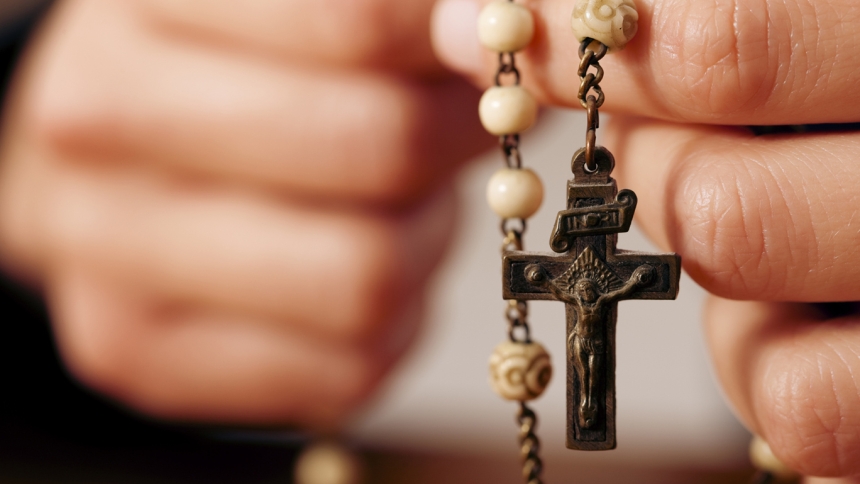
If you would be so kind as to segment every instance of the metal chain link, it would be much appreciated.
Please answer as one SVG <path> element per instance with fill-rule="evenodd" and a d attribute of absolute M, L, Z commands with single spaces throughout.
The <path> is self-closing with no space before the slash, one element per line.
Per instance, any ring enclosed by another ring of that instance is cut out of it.
<path fill-rule="evenodd" d="M 596 131 L 599 127 L 599 109 L 605 101 L 605 95 L 599 85 L 604 76 L 604 71 L 599 63 L 608 51 L 608 47 L 601 43 L 587 38 L 580 45 L 579 51 L 580 61 L 578 72 L 580 79 L 580 85 L 578 93 L 578 98 L 582 107 L 587 110 L 587 125 L 585 151 L 585 171 L 592 173 L 596 171 L 595 154 L 597 146 L 596 139 Z"/>
<path fill-rule="evenodd" d="M 519 148 L 520 140 L 519 134 L 509 134 L 500 136 L 500 146 L 504 155 L 506 164 L 508 168 L 518 169 L 522 167 L 522 162 Z M 514 79 L 513 86 L 519 86 L 521 79 L 520 73 L 516 65 L 516 58 L 514 52 L 499 53 L 499 66 L 495 75 L 494 80 L 496 86 L 502 86 L 502 76 L 512 75 Z"/>
<path fill-rule="evenodd" d="M 508 306 L 505 311 L 505 316 L 509 324 L 508 334 L 510 342 L 527 344 L 531 343 L 530 327 L 527 321 L 528 311 L 528 306 L 526 301 L 516 300 L 508 300 Z M 520 336 L 517 335 L 518 332 L 523 334 Z"/>
<path fill-rule="evenodd" d="M 514 75 L 514 85 L 519 85 L 521 76 L 516 64 L 515 54 L 511 52 L 504 52 L 499 54 L 499 65 L 494 80 L 496 86 L 502 86 L 501 80 L 503 75 Z"/>
<path fill-rule="evenodd" d="M 520 138 L 519 134 L 511 134 L 509 135 L 504 135 L 500 137 L 500 145 L 504 155 L 507 167 L 513 169 L 518 169 L 522 167 L 522 161 L 519 149 Z"/>
<path fill-rule="evenodd" d="M 521 446 L 521 454 L 523 462 L 523 478 L 527 484 L 542 484 L 541 475 L 543 468 L 543 463 L 539 456 L 540 442 L 535 433 L 537 425 L 537 417 L 534 411 L 529 408 L 525 402 L 521 402 L 517 418 L 520 428 L 519 438 Z"/>

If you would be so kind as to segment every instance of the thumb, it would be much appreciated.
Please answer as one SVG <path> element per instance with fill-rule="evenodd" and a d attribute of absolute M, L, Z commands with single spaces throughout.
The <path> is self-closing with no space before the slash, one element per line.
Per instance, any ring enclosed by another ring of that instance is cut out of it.
<path fill-rule="evenodd" d="M 842 0 L 798 0 L 739 2 L 735 0 L 635 0 L 639 15 L 638 33 L 622 51 L 611 53 L 600 62 L 606 73 L 601 85 L 606 95 L 606 110 L 681 122 L 734 125 L 765 125 L 852 122 L 860 115 L 860 92 L 855 87 L 857 70 L 860 66 L 860 38 L 853 34 L 860 19 L 860 9 L 845 9 Z M 515 60 L 523 75 L 523 83 L 540 102 L 564 106 L 578 106 L 578 41 L 571 28 L 571 18 L 577 0 L 516 0 L 531 10 L 536 25 L 532 43 L 518 54 Z M 444 64 L 480 85 L 489 85 L 498 64 L 498 55 L 480 46 L 476 33 L 479 10 L 492 0 L 440 0 L 435 6 L 431 31 L 436 54 Z M 621 0 L 588 0 L 587 9 L 618 6 Z"/>
<path fill-rule="evenodd" d="M 481 4 L 478 0 L 441 0 L 435 4 L 431 19 L 431 36 L 433 48 L 438 58 L 446 67 L 471 79 L 478 85 L 485 85 L 487 82 L 480 82 L 486 68 L 485 62 L 486 58 L 478 39 L 477 28 Z"/>

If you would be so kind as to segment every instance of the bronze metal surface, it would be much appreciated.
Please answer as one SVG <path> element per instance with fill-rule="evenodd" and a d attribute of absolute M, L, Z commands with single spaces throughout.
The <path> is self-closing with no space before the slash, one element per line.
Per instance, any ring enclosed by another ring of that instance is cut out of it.
<path fill-rule="evenodd" d="M 572 163 L 574 179 L 568 182 L 568 208 L 558 213 L 550 244 L 558 254 L 508 250 L 503 253 L 503 297 L 508 300 L 557 300 L 565 303 L 567 318 L 568 395 L 567 416 L 567 446 L 574 449 L 589 450 L 608 450 L 616 447 L 615 418 L 615 331 L 618 301 L 628 299 L 673 299 L 677 296 L 680 274 L 680 257 L 675 254 L 652 254 L 616 249 L 617 234 L 629 230 L 636 204 L 635 194 L 628 190 L 619 191 L 610 175 L 615 163 L 612 154 L 598 146 L 594 156 L 595 170 L 588 170 L 584 149 L 577 152 Z"/>

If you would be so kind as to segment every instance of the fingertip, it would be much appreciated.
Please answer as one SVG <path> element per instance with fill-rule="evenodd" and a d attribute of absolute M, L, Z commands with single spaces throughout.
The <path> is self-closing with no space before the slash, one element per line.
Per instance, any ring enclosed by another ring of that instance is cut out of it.
<path fill-rule="evenodd" d="M 441 62 L 447 67 L 455 71 L 468 76 L 478 76 L 483 72 L 482 65 L 482 54 L 477 33 L 477 21 L 480 10 L 480 6 L 477 0 L 441 0 L 435 5 L 431 19 L 431 38 L 434 51 Z"/>
<path fill-rule="evenodd" d="M 765 303 L 749 301 L 735 301 L 712 297 L 706 307 L 706 332 L 716 372 L 729 403 L 746 426 L 766 440 L 777 457 L 789 467 L 807 475 L 830 476 L 854 475 L 859 471 L 860 441 L 855 430 L 860 420 L 858 386 L 855 367 L 860 336 L 855 319 L 825 320 L 813 305 L 793 303 Z"/>

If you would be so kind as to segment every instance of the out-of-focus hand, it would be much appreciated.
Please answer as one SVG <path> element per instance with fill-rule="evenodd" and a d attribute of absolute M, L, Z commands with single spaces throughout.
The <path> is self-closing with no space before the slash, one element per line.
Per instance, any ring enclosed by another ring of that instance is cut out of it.
<path fill-rule="evenodd" d="M 449 182 L 458 165 L 488 142 L 474 114 L 479 93 L 464 82 L 448 76 L 433 57 L 428 29 L 432 1 L 366 0 L 249 1 L 195 0 L 72 0 L 59 3 L 33 44 L 15 82 L 5 118 L 0 179 L 0 255 L 5 268 L 45 290 L 61 352 L 71 371 L 82 381 L 140 411 L 161 417 L 248 423 L 290 423 L 312 426 L 335 425 L 366 399 L 414 337 L 420 317 L 423 287 L 450 239 L 455 209 Z"/>
<path fill-rule="evenodd" d="M 640 14 L 639 35 L 621 52 L 604 58 L 606 109 L 616 113 L 602 139 L 618 159 L 619 185 L 635 189 L 640 199 L 636 220 L 661 247 L 679 252 L 690 275 L 714 295 L 706 310 L 706 329 L 717 372 L 729 399 L 746 426 L 764 437 L 784 463 L 808 475 L 839 477 L 860 475 L 860 317 L 857 305 L 823 306 L 808 303 L 860 300 L 860 163 L 860 134 L 852 131 L 754 137 L 748 130 L 727 125 L 770 125 L 860 122 L 860 90 L 856 89 L 860 64 L 860 4 L 833 0 L 805 1 L 637 0 Z M 533 9 L 538 27 L 534 43 L 516 59 L 525 83 L 543 102 L 577 107 L 577 43 L 569 26 L 574 0 L 525 2 Z M 483 0 L 442 0 L 437 7 L 434 42 L 444 62 L 485 86 L 492 77 L 498 59 L 480 49 L 472 26 Z"/>

